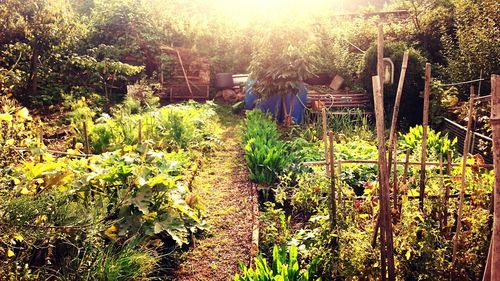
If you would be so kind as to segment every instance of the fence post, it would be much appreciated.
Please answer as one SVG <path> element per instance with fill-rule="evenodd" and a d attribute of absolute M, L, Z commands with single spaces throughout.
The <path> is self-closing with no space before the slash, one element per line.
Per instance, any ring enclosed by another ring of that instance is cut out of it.
<path fill-rule="evenodd" d="M 405 51 L 403 58 L 402 66 L 396 95 L 395 102 L 393 110 L 390 130 L 389 139 L 389 161 L 388 159 L 389 165 L 388 171 L 390 175 L 391 169 L 391 164 L 393 155 L 393 151 L 395 144 L 395 139 L 397 131 L 397 122 L 400 104 L 406 72 L 407 67 L 408 63 L 408 58 L 409 52 Z M 397 154 L 395 157 L 397 158 Z"/>
<path fill-rule="evenodd" d="M 389 203 L 389 180 L 387 160 L 386 156 L 384 118 L 383 98 L 380 91 L 381 87 L 379 77 L 373 75 L 372 81 L 374 96 L 377 135 L 378 153 L 379 183 L 380 194 L 379 201 L 380 234 L 381 238 L 380 241 L 382 264 L 382 280 L 386 280 L 384 265 L 387 265 L 388 279 L 392 281 L 395 280 L 394 258 L 394 254 L 392 234 L 392 221 Z M 384 255 L 387 260 L 386 264 L 384 260 Z"/>
<path fill-rule="evenodd" d="M 322 124 L 323 134 L 323 138 L 325 149 L 325 156 L 326 166 L 325 164 L 326 170 L 326 175 L 329 176 L 330 172 L 329 162 L 328 151 L 328 141 L 327 122 L 327 115 L 326 110 L 324 107 L 322 110 Z"/>
<path fill-rule="evenodd" d="M 490 250 L 490 255 L 489 264 L 487 264 L 486 269 L 490 269 L 489 272 L 485 272 L 485 276 L 489 276 L 491 280 L 500 280 L 500 75 L 492 75 L 491 80 L 491 118 L 490 118 L 493 135 L 493 149 L 495 180 L 495 184 L 493 190 L 493 225 Z"/>
<path fill-rule="evenodd" d="M 85 152 L 87 155 L 90 154 L 90 148 L 88 135 L 87 126 L 87 124 L 85 120 L 83 123 L 84 145 L 85 147 Z"/>
<path fill-rule="evenodd" d="M 337 215 L 336 206 L 336 202 L 335 177 L 335 173 L 334 164 L 335 160 L 334 155 L 334 138 L 333 133 L 331 130 L 328 134 L 329 140 L 330 146 L 329 144 L 330 156 L 330 182 L 331 180 L 330 188 L 330 196 L 331 212 L 331 216 L 330 220 L 331 224 L 331 230 L 334 230 L 336 227 L 336 219 Z"/>

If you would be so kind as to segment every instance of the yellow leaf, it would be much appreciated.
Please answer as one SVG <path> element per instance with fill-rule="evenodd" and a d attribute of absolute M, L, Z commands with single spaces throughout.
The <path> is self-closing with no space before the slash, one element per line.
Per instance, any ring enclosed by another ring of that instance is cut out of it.
<path fill-rule="evenodd" d="M 15 234 L 14 237 L 15 240 L 22 242 L 24 240 L 23 236 L 22 236 L 19 234 Z"/>
<path fill-rule="evenodd" d="M 13 181 L 15 185 L 16 185 L 20 184 L 20 180 L 17 178 L 13 178 Z"/>
<path fill-rule="evenodd" d="M 8 257 L 12 257 L 16 255 L 15 254 L 11 249 L 8 249 L 7 254 Z"/>
<path fill-rule="evenodd" d="M 25 187 L 24 186 L 20 192 L 22 195 L 26 195 L 30 193 L 30 191 Z"/>
<path fill-rule="evenodd" d="M 29 116 L 29 112 L 27 108 L 22 108 L 22 109 L 16 112 L 16 116 L 23 119 L 29 119 L 27 120 L 31 119 L 30 114 Z"/>
<path fill-rule="evenodd" d="M 7 113 L 2 113 L 4 114 L 0 114 L 0 121 L 11 121 L 13 119 L 12 115 L 11 115 Z"/>
<path fill-rule="evenodd" d="M 8 139 L 6 142 L 7 145 L 13 145 L 15 141 L 13 140 L 15 139 Z"/>
<path fill-rule="evenodd" d="M 116 234 L 118 230 L 117 226 L 116 225 L 112 225 L 104 231 L 105 235 L 111 239 L 114 240 L 118 239 L 118 235 Z"/>

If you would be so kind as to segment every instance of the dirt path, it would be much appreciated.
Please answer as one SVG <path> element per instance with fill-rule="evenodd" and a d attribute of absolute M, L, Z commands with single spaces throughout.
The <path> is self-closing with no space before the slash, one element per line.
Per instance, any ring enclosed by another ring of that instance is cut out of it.
<path fill-rule="evenodd" d="M 208 230 L 203 237 L 197 239 L 193 248 L 183 254 L 174 280 L 179 281 L 191 280 L 204 281 L 233 280 L 233 275 L 239 271 L 238 265 L 240 261 L 248 265 L 252 246 L 252 228 L 254 224 L 254 213 L 257 207 L 257 201 L 255 187 L 250 183 L 239 136 L 240 128 L 240 119 L 226 112 L 221 115 L 224 128 L 223 139 L 223 148 L 210 157 L 194 180 L 193 185 L 193 190 L 202 200 L 206 208 Z"/>

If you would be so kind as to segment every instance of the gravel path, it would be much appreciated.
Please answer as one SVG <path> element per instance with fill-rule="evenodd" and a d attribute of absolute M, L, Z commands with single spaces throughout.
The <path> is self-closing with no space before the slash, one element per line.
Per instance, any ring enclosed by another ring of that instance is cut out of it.
<path fill-rule="evenodd" d="M 194 180 L 193 185 L 193 192 L 198 195 L 206 207 L 208 231 L 201 237 L 195 241 L 194 246 L 188 251 L 183 254 L 174 280 L 178 281 L 193 280 L 205 281 L 232 280 L 234 275 L 239 269 L 238 265 L 240 261 L 248 265 L 253 252 L 252 245 L 252 232 L 258 208 L 255 187 L 248 179 L 248 173 L 242 150 L 239 136 L 240 126 L 238 118 L 232 115 L 222 116 L 222 122 L 225 129 L 223 136 L 223 148 L 210 157 Z"/>

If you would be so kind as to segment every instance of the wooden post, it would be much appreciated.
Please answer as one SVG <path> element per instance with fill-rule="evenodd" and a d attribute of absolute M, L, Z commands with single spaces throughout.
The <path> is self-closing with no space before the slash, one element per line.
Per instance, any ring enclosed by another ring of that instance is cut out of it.
<path fill-rule="evenodd" d="M 458 208 L 457 223 L 457 227 L 456 232 L 453 238 L 453 243 L 452 262 L 453 268 L 455 267 L 457 251 L 458 251 L 458 244 L 461 231 L 462 224 L 461 222 L 462 218 L 464 197 L 465 193 L 466 181 L 465 177 L 466 177 L 467 160 L 469 151 L 471 134 L 472 121 L 474 117 L 473 113 L 474 107 L 474 87 L 471 85 L 470 92 L 469 108 L 468 117 L 467 130 L 463 150 L 462 170 L 461 179 L 461 185 L 459 203 Z"/>
<path fill-rule="evenodd" d="M 90 148 L 88 135 L 87 126 L 87 124 L 85 120 L 83 123 L 84 145 L 85 151 L 86 154 L 90 154 Z"/>
<path fill-rule="evenodd" d="M 326 171 L 327 177 L 330 173 L 329 169 L 330 169 L 329 165 L 328 148 L 328 142 L 327 123 L 327 115 L 326 110 L 324 107 L 322 110 L 322 124 L 323 134 L 323 138 L 325 149 Z"/>
<path fill-rule="evenodd" d="M 410 160 L 410 150 L 407 150 L 406 153 L 404 168 L 402 181 L 405 185 L 407 182 L 407 180 Z"/>
<path fill-rule="evenodd" d="M 396 95 L 395 102 L 392 115 L 391 125 L 389 137 L 389 165 L 388 172 L 391 173 L 391 166 L 393 150 L 395 144 L 395 140 L 397 128 L 397 122 L 399 111 L 400 104 L 402 93 L 408 62 L 409 51 L 405 51 L 403 58 L 402 66 Z"/>
<path fill-rule="evenodd" d="M 439 159 L 439 179 L 440 185 L 439 183 L 440 188 L 446 189 L 445 187 L 443 175 L 443 155 L 440 153 L 438 157 Z M 439 213 L 439 220 L 441 233 L 443 233 L 443 231 L 446 225 L 444 223 L 444 212 L 445 214 L 444 208 L 446 208 L 444 205 L 444 201 L 443 204 Z M 443 196 L 443 201 L 445 197 L 446 196 Z"/>
<path fill-rule="evenodd" d="M 427 62 L 425 72 L 425 82 L 424 97 L 423 116 L 423 120 L 422 151 L 421 157 L 420 180 L 420 193 L 419 206 L 421 211 L 424 212 L 424 206 L 425 186 L 426 170 L 425 172 L 427 157 L 427 136 L 429 112 L 430 82 L 431 84 L 431 65 Z"/>
<path fill-rule="evenodd" d="M 44 145 L 44 142 L 43 131 L 44 130 L 40 129 L 40 133 L 39 137 L 40 141 L 39 143 L 40 153 L 41 153 L 39 157 L 40 162 L 43 162 L 43 156 L 42 149 Z"/>
<path fill-rule="evenodd" d="M 378 27 L 377 48 L 377 75 L 380 81 L 379 80 L 380 88 L 380 94 L 383 100 L 384 94 L 384 78 L 385 74 L 384 67 L 384 41 L 383 24 L 379 22 Z"/>
<path fill-rule="evenodd" d="M 490 276 L 491 276 L 490 280 L 500 280 L 500 75 L 492 75 L 491 80 L 491 118 L 490 118 L 493 135 L 493 152 L 495 176 L 495 184 L 493 190 L 493 195 L 494 199 L 493 206 L 494 211 L 493 224 L 490 253 L 491 253 L 490 265 L 491 271 Z"/>
<path fill-rule="evenodd" d="M 331 226 L 331 230 L 334 230 L 336 226 L 336 218 L 337 214 L 336 210 L 335 181 L 335 175 L 334 162 L 335 164 L 334 155 L 334 138 L 333 133 L 331 130 L 328 135 L 329 139 L 330 147 L 329 145 L 330 155 L 330 182 L 331 180 L 330 190 L 331 218 L 330 217 Z"/>
<path fill-rule="evenodd" d="M 388 168 L 386 155 L 385 138 L 384 117 L 383 98 L 380 91 L 381 87 L 379 77 L 375 76 L 371 78 L 374 91 L 374 98 L 376 121 L 378 144 L 378 158 L 379 180 L 380 198 L 379 196 L 380 220 L 380 234 L 381 238 L 380 242 L 381 250 L 382 280 L 386 280 L 384 265 L 386 264 L 384 260 L 384 251 L 387 261 L 388 280 L 392 281 L 395 280 L 394 258 L 394 254 L 392 232 L 392 220 L 389 205 L 389 175 L 387 169 Z"/>
<path fill-rule="evenodd" d="M 397 210 L 398 210 L 398 203 L 399 189 L 398 182 L 397 163 L 397 142 L 395 141 L 393 145 L 393 150 L 394 154 L 393 155 L 394 159 L 393 170 L 393 195 L 394 209 Z M 387 169 L 390 171 L 390 168 Z"/>
<path fill-rule="evenodd" d="M 448 225 L 448 204 L 450 193 L 450 186 L 449 182 L 445 184 L 445 193 L 443 207 L 444 207 L 443 212 L 443 223 L 446 228 Z M 446 172 L 447 176 L 451 178 L 452 164 L 452 152 L 453 151 L 449 150 L 447 156 L 447 161 Z"/>
<path fill-rule="evenodd" d="M 337 166 L 338 170 L 337 176 L 338 182 L 338 207 L 343 206 L 343 202 L 342 197 L 345 195 L 343 195 L 341 179 L 342 171 L 342 161 L 340 160 L 337 161 L 338 167 Z"/>

